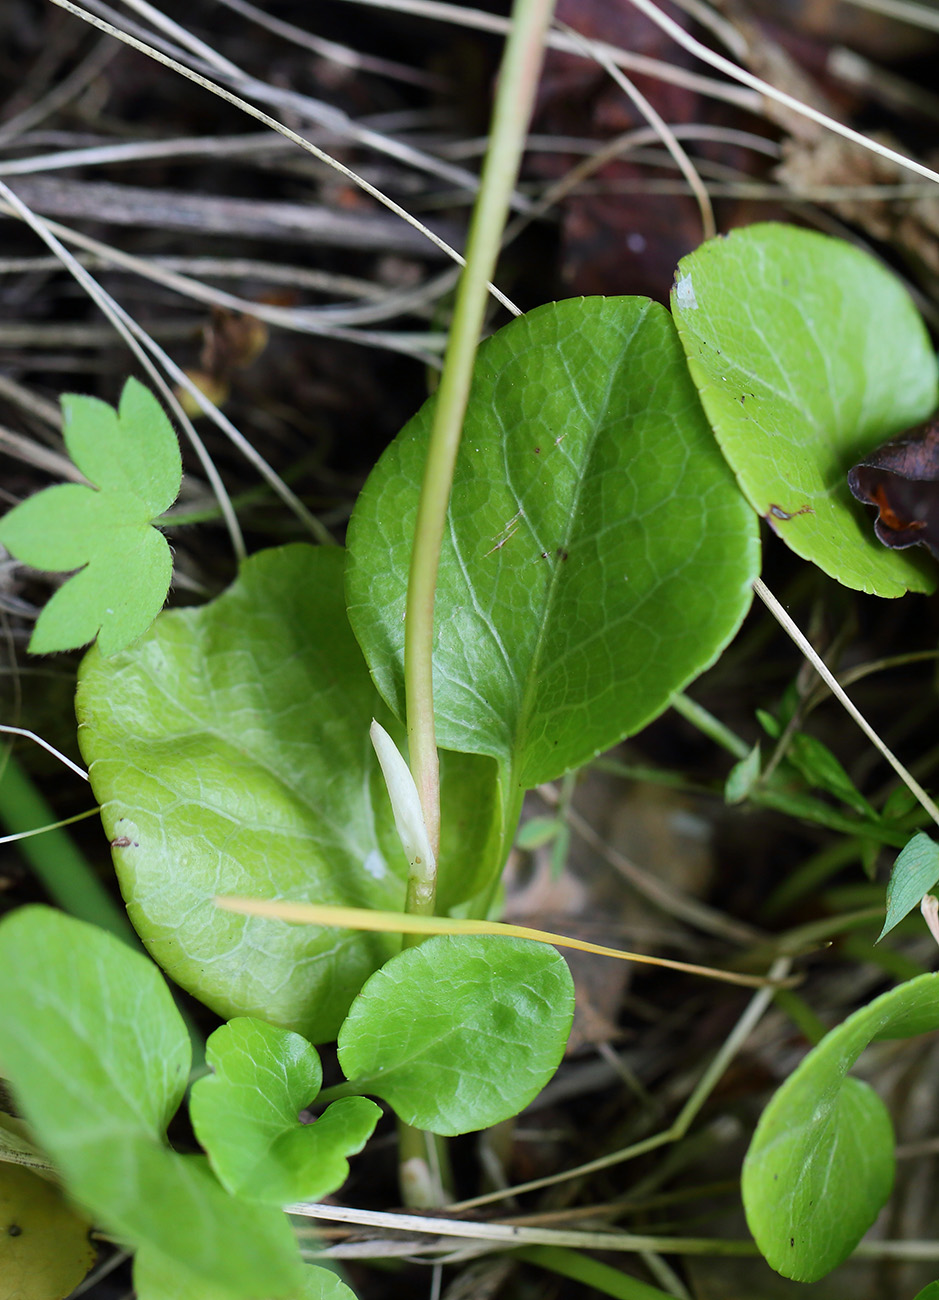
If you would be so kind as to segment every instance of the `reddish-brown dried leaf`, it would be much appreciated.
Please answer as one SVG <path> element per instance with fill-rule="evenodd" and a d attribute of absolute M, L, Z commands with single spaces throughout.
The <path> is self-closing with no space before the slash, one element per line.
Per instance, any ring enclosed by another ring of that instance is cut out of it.
<path fill-rule="evenodd" d="M 888 547 L 901 549 L 918 544 L 926 545 L 939 559 L 939 418 L 935 417 L 890 439 L 848 473 L 848 483 L 852 493 L 859 501 L 878 507 L 878 517 L 873 526 L 878 539 Z"/>

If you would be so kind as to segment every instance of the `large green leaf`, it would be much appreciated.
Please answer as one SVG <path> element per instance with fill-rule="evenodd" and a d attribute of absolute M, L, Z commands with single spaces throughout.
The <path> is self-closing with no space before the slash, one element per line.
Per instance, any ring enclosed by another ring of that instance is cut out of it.
<path fill-rule="evenodd" d="M 75 464 L 97 488 L 76 484 L 57 485 L 30 497 L 7 514 L 0 523 L 0 542 L 17 558 L 34 567 L 60 573 L 79 569 L 50 599 L 38 619 L 28 648 L 35 654 L 82 647 L 97 636 L 102 653 L 111 654 L 130 644 L 151 624 L 164 603 L 172 574 L 172 557 L 167 541 L 150 523 L 173 503 L 180 487 L 182 467 L 178 443 L 173 428 L 155 397 L 139 382 L 130 378 L 124 386 L 118 410 L 95 398 L 67 394 L 62 398 L 64 441 Z"/>
<path fill-rule="evenodd" d="M 341 551 L 296 545 L 260 553 L 246 562 L 235 585 L 208 606 L 164 613 L 146 638 L 121 655 L 106 660 L 93 648 L 82 663 L 77 700 L 79 736 L 131 919 L 152 955 L 177 981 L 224 1016 L 255 1015 L 320 1042 L 333 1036 L 361 983 L 399 946 L 389 937 L 345 930 L 302 927 L 220 911 L 212 902 L 217 893 L 256 895 L 397 910 L 403 905 L 407 867 L 367 732 L 375 715 L 402 737 L 376 694 L 344 613 Z M 459 772 L 446 776 L 450 842 L 461 836 L 447 860 L 451 873 L 440 882 L 443 905 L 474 893 L 501 863 L 495 766 L 461 759 Z"/>
<path fill-rule="evenodd" d="M 845 479 L 849 469 L 883 439 L 930 416 L 937 402 L 937 365 L 925 328 L 902 284 L 870 256 L 845 242 L 790 226 L 761 223 L 704 244 L 680 263 L 671 304 L 693 378 L 723 451 L 752 506 L 794 550 L 846 586 L 888 597 L 934 588 L 930 561 L 922 554 L 887 550 L 873 537 L 873 516 L 852 498 Z"/>
<path fill-rule="evenodd" d="M 757 525 L 712 440 L 668 312 L 642 298 L 570 300 L 542 307 L 508 325 L 480 347 L 456 470 L 437 590 L 434 684 L 439 743 L 446 748 L 493 756 L 518 786 L 530 787 L 582 764 L 662 712 L 672 694 L 712 663 L 735 632 L 747 609 L 759 562 Z M 403 617 L 417 501 L 435 398 L 429 401 L 387 450 L 360 495 L 349 531 L 349 615 L 379 689 L 400 717 L 403 710 Z"/>
<path fill-rule="evenodd" d="M 866 1046 L 875 1040 L 904 1038 L 939 1029 L 939 974 L 927 974 L 900 985 L 849 1017 L 814 1048 L 775 1095 L 761 1117 L 744 1163 L 742 1189 L 748 1224 L 767 1261 L 781 1274 L 807 1283 L 819 1279 L 847 1257 L 876 1218 L 892 1187 L 894 1168 L 892 1124 L 881 1100 L 867 1084 L 846 1076 Z"/>
<path fill-rule="evenodd" d="M 274 1209 L 246 1204 L 222 1190 L 202 1157 L 178 1155 L 165 1144 L 164 1129 L 183 1096 L 190 1063 L 189 1036 L 163 979 L 149 960 L 106 932 L 44 907 L 27 907 L 0 922 L 0 965 L 5 995 L 0 1003 L 0 1068 L 11 1083 L 22 1112 L 63 1175 L 70 1194 L 123 1241 L 163 1251 L 200 1276 L 232 1289 L 244 1300 L 263 1300 L 288 1293 L 299 1277 L 299 1260 L 286 1217 Z"/>
<path fill-rule="evenodd" d="M 438 1134 L 452 1135 L 489 1127 L 518 1113 L 541 1091 L 559 1065 L 570 1030 L 574 1006 L 573 982 L 566 963 L 552 947 L 524 940 L 462 936 L 436 936 L 397 955 L 366 983 L 341 1029 L 338 1042 L 340 1066 L 357 1091 L 370 1092 L 385 1099 L 405 1122 Z"/>
<path fill-rule="evenodd" d="M 215 1073 L 197 1080 L 191 1091 L 190 1112 L 195 1132 L 221 1182 L 235 1195 L 280 1206 L 293 1202 L 316 1201 L 338 1189 L 348 1176 L 347 1156 L 360 1152 L 381 1115 L 381 1108 L 363 1096 L 335 1100 L 313 1124 L 300 1124 L 298 1113 L 313 1102 L 321 1088 L 322 1072 L 316 1050 L 301 1036 L 250 1018 L 235 1018 L 214 1032 L 207 1042 L 206 1061 Z"/>

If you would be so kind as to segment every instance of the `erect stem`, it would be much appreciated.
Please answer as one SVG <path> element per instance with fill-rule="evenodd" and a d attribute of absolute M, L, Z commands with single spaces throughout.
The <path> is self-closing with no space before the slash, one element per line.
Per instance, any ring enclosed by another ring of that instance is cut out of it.
<path fill-rule="evenodd" d="M 440 826 L 439 773 L 434 718 L 432 667 L 435 592 L 449 497 L 487 298 L 523 150 L 540 70 L 545 35 L 553 10 L 553 0 L 514 0 L 510 30 L 501 67 L 486 158 L 467 242 L 465 267 L 459 283 L 436 403 L 416 522 L 407 598 L 405 634 L 405 689 L 410 762 L 434 853 L 438 855 Z M 407 910 L 433 912 L 433 900 L 412 898 L 409 891 Z"/>
<path fill-rule="evenodd" d="M 447 511 L 475 360 L 489 290 L 525 142 L 554 0 L 514 0 L 511 25 L 502 60 L 486 157 L 467 241 L 465 266 L 456 293 L 454 311 L 434 413 L 416 520 L 407 596 L 405 632 L 405 694 L 410 763 L 435 862 L 439 859 L 440 827 L 440 794 L 432 677 L 435 592 Z M 399 1121 L 399 1166 L 402 1195 L 407 1203 L 442 1204 L 449 1198 L 448 1177 L 442 1143 Z M 435 908 L 436 866 L 430 876 L 410 873 L 405 907 L 409 913 L 432 915 Z"/>

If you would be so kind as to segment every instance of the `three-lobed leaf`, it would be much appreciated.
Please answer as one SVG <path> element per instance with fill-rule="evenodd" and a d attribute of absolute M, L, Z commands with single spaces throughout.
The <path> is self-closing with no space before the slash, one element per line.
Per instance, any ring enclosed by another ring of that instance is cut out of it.
<path fill-rule="evenodd" d="M 136 646 L 107 660 L 93 648 L 81 665 L 77 698 L 79 737 L 131 920 L 152 955 L 175 980 L 224 1016 L 256 1016 L 320 1042 L 334 1037 L 350 1003 L 366 978 L 396 949 L 397 940 L 350 930 L 298 927 L 221 911 L 212 902 L 216 894 L 253 895 L 391 910 L 403 905 L 407 865 L 369 738 L 370 721 L 377 716 L 402 741 L 402 732 L 379 700 L 344 613 L 342 552 L 298 544 L 264 551 L 246 561 L 233 587 L 205 607 L 168 611 Z M 503 816 L 494 763 L 456 755 L 443 769 L 445 866 L 440 883 L 441 907 L 476 893 L 502 863 Z"/>
<path fill-rule="evenodd" d="M 566 963 L 554 949 L 531 941 L 480 936 L 435 936 L 398 954 L 369 979 L 354 1002 L 338 1036 L 339 1064 L 357 1091 L 370 1092 L 386 1100 L 404 1122 L 445 1136 L 486 1128 L 518 1113 L 538 1094 L 556 1070 L 569 1035 L 574 1009 L 573 983 Z"/>
<path fill-rule="evenodd" d="M 25 564 L 53 572 L 77 571 L 49 600 L 39 616 L 29 644 L 31 652 L 42 653 L 78 648 L 97 638 L 101 653 L 111 655 L 135 641 L 151 624 L 164 603 L 172 574 L 172 556 L 167 541 L 151 522 L 174 502 L 181 482 L 181 459 L 176 435 L 158 402 L 142 384 L 130 378 L 123 389 L 118 410 L 95 398 L 67 394 L 62 398 L 65 443 L 75 464 L 95 486 L 67 484 L 46 489 L 18 505 L 0 521 L 0 543 Z"/>
<path fill-rule="evenodd" d="M 344 1098 L 332 1103 L 314 1123 L 300 1124 L 298 1113 L 312 1103 L 320 1090 L 322 1073 L 317 1051 L 299 1035 L 251 1018 L 235 1018 L 214 1032 L 207 1042 L 206 1059 L 215 1074 L 198 1079 L 191 1090 L 190 1113 L 195 1133 L 222 1185 L 247 1199 L 282 1206 L 291 1202 L 315 1201 L 337 1190 L 348 1176 L 347 1156 L 360 1152 L 382 1114 L 379 1106 L 363 1097 Z"/>
<path fill-rule="evenodd" d="M 4 997 L 0 1003 L 0 1066 L 37 1138 L 66 1180 L 70 1195 L 123 1241 L 167 1254 L 204 1280 L 229 1288 L 240 1300 L 270 1300 L 289 1293 L 299 1277 L 299 1258 L 286 1218 L 280 1212 L 232 1198 L 217 1182 L 203 1157 L 180 1155 L 166 1145 L 164 1130 L 184 1094 L 191 1056 L 188 1033 L 163 979 L 151 962 L 108 933 L 45 907 L 29 906 L 0 921 L 0 968 L 4 973 Z"/>
<path fill-rule="evenodd" d="M 516 791 L 556 777 L 644 726 L 667 706 L 672 694 L 710 665 L 735 633 L 749 605 L 759 562 L 757 524 L 713 441 L 668 312 L 643 298 L 593 298 L 548 304 L 509 324 L 480 346 L 449 507 L 436 595 L 434 685 L 437 734 L 443 747 L 495 757 Z M 350 619 L 380 691 L 399 717 L 403 712 L 403 620 L 416 510 L 435 399 L 431 398 L 386 451 L 361 492 L 350 527 L 347 585 Z"/>
<path fill-rule="evenodd" d="M 816 1281 L 848 1257 L 875 1219 L 891 1190 L 894 1175 L 893 1130 L 881 1098 L 865 1083 L 846 1076 L 866 1046 L 875 1040 L 904 1038 L 939 1029 L 939 974 L 926 974 L 900 985 L 854 1013 L 816 1046 L 774 1096 L 761 1117 L 743 1165 L 742 1192 L 749 1227 L 768 1263 L 782 1275 L 804 1282 Z"/>
<path fill-rule="evenodd" d="M 844 585 L 883 596 L 900 596 L 907 590 L 930 591 L 936 585 L 931 564 L 925 555 L 887 550 L 875 539 L 871 514 L 853 499 L 847 485 L 847 470 L 885 438 L 930 416 L 937 403 L 937 363 L 923 322 L 899 280 L 867 254 L 845 242 L 791 226 L 767 223 L 750 226 L 704 244 L 680 262 L 672 298 L 673 312 L 692 376 L 722 450 L 752 506 L 798 555 L 810 560 Z"/>

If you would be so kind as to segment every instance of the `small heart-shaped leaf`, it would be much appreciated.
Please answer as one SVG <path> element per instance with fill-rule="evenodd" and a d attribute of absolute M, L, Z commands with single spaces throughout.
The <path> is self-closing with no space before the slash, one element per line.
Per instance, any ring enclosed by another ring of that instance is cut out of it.
<path fill-rule="evenodd" d="M 206 1061 L 215 1073 L 198 1080 L 192 1087 L 190 1109 L 194 1130 L 222 1184 L 235 1195 L 280 1206 L 297 1201 L 316 1201 L 338 1189 L 348 1176 L 347 1156 L 360 1152 L 381 1115 L 380 1107 L 362 1096 L 335 1100 L 314 1123 L 300 1124 L 297 1114 L 315 1100 L 320 1088 L 322 1074 L 317 1050 L 299 1035 L 250 1018 L 235 1018 L 214 1032 L 207 1042 Z"/>

